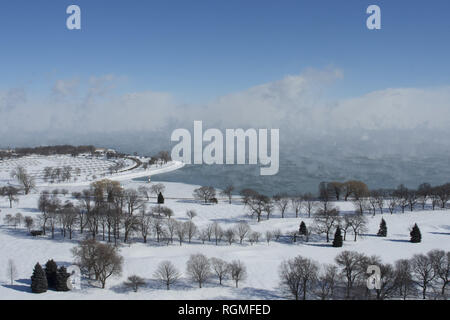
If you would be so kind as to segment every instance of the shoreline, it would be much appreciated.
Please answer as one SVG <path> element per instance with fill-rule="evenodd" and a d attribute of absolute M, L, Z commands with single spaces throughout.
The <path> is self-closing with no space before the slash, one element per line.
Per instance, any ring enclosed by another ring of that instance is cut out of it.
<path fill-rule="evenodd" d="M 161 167 L 138 172 L 128 172 L 124 174 L 117 174 L 112 176 L 104 177 L 89 181 L 76 182 L 66 183 L 55 183 L 51 184 L 49 183 L 36 185 L 37 188 L 54 187 L 70 187 L 87 186 L 96 181 L 107 179 L 115 181 L 131 181 L 134 179 L 146 177 L 170 172 L 175 171 L 184 167 L 185 165 L 184 163 L 177 161 L 171 161 L 166 165 Z"/>

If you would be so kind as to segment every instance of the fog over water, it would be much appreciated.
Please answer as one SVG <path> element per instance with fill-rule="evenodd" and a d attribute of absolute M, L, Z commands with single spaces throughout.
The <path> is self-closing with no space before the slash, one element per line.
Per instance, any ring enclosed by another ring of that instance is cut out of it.
<path fill-rule="evenodd" d="M 116 90 L 120 83 L 114 75 L 94 77 L 85 82 L 68 79 L 58 80 L 46 95 L 36 95 L 26 87 L 0 91 L 0 148 L 62 144 L 85 145 L 89 144 L 114 148 L 122 152 L 152 155 L 161 150 L 171 150 L 176 143 L 170 141 L 171 133 L 177 128 L 187 128 L 192 134 L 194 120 L 202 120 L 204 130 L 211 128 L 226 129 L 280 129 L 280 166 L 278 175 L 262 177 L 258 166 L 228 166 L 214 165 L 188 166 L 178 171 L 157 176 L 155 180 L 174 181 L 222 187 L 230 183 L 235 184 L 237 191 L 247 186 L 268 194 L 281 193 L 317 192 L 318 184 L 322 181 L 357 179 L 364 181 L 372 188 L 395 188 L 401 183 L 414 188 L 424 182 L 438 184 L 450 182 L 450 85 L 419 88 L 389 88 L 351 97 L 335 98 L 328 94 L 329 86 L 345 77 L 341 69 L 327 68 L 322 70 L 309 69 L 299 74 L 288 75 L 280 79 L 228 94 L 203 103 L 183 103 L 169 93 L 146 90 L 126 93 Z"/>

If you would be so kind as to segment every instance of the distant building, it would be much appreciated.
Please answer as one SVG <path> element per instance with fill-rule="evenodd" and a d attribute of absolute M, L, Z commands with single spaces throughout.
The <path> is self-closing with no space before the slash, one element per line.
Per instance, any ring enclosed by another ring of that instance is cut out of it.
<path fill-rule="evenodd" d="M 117 152 L 113 149 L 101 148 L 96 148 L 94 153 L 97 155 L 103 155 L 101 156 L 108 155 L 116 155 Z"/>
<path fill-rule="evenodd" d="M 102 155 L 106 154 L 107 149 L 105 148 L 96 148 L 94 153 Z"/>

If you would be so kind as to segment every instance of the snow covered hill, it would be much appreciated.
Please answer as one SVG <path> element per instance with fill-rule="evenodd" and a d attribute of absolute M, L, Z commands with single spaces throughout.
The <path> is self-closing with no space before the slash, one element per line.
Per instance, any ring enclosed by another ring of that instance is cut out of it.
<path fill-rule="evenodd" d="M 124 269 L 121 277 L 108 279 L 107 288 L 103 290 L 90 285 L 85 281 L 81 290 L 64 293 L 51 291 L 38 295 L 30 293 L 30 278 L 33 267 L 37 262 L 43 264 L 49 259 L 53 259 L 60 265 L 71 266 L 73 259 L 70 249 L 74 247 L 81 238 L 77 231 L 74 240 L 65 239 L 57 232 L 54 241 L 47 237 L 32 238 L 24 227 L 14 228 L 1 222 L 0 229 L 0 299 L 280 299 L 284 298 L 279 289 L 278 267 L 283 260 L 302 255 L 323 263 L 331 263 L 336 255 L 343 250 L 354 250 L 370 255 L 379 255 L 384 262 L 392 262 L 401 258 L 409 258 L 418 253 L 425 253 L 432 249 L 450 250 L 450 210 L 422 211 L 368 216 L 368 232 L 354 242 L 350 235 L 342 248 L 334 248 L 321 237 L 316 237 L 307 243 L 300 241 L 293 243 L 284 236 L 278 241 L 266 243 L 263 235 L 259 243 L 252 245 L 248 242 L 227 244 L 224 240 L 217 246 L 212 242 L 203 243 L 196 238 L 191 244 L 184 243 L 181 247 L 176 241 L 172 244 L 157 243 L 152 235 L 148 243 L 144 244 L 137 234 L 133 239 L 132 244 L 121 244 L 120 253 L 124 258 Z M 263 220 L 259 223 L 249 216 L 248 212 L 237 198 L 230 204 L 223 200 L 216 205 L 206 205 L 190 199 L 193 191 L 197 186 L 178 183 L 165 183 L 166 205 L 174 211 L 174 218 L 181 221 L 187 221 L 186 210 L 194 209 L 198 215 L 192 220 L 200 229 L 212 222 L 218 222 L 225 229 L 230 228 L 240 221 L 247 221 L 253 230 L 264 235 L 265 231 L 280 229 L 285 234 L 298 228 L 302 219 L 309 227 L 313 222 L 304 213 L 297 219 L 290 208 L 285 219 L 276 211 L 270 220 Z M 228 261 L 239 259 L 246 264 L 249 278 L 241 283 L 240 288 L 234 288 L 233 281 L 225 281 L 224 286 L 219 286 L 213 278 L 201 290 L 185 276 L 186 264 L 190 254 L 202 253 L 209 257 L 218 257 Z M 13 215 L 19 212 L 26 216 L 36 217 L 40 214 L 36 208 L 40 191 L 52 189 L 40 186 L 35 192 L 27 196 L 19 195 L 19 203 L 10 210 L 7 198 L 0 198 L 0 222 L 8 213 Z M 168 291 L 154 278 L 153 274 L 158 264 L 165 260 L 170 260 L 183 274 L 181 281 Z M 133 273 L 146 279 L 147 286 L 136 293 L 127 292 L 122 285 L 123 281 Z M 419 224 L 422 233 L 423 241 L 419 244 L 409 243 L 409 229 L 415 223 Z M 9 285 L 6 273 L 7 262 L 10 258 L 14 261 L 18 270 L 18 275 L 13 285 Z M 379 239 L 376 235 L 382 217 L 386 220 L 388 228 L 388 237 Z M 337 202 L 336 204 L 344 214 L 353 210 L 353 204 L 349 202 Z M 127 180 L 121 182 L 125 188 L 136 188 L 147 183 Z M 67 187 L 70 192 L 83 190 L 83 186 L 75 184 Z M 64 196 L 60 195 L 61 199 L 75 201 L 70 195 Z M 150 207 L 155 205 L 155 199 L 150 199 L 146 205 Z"/>

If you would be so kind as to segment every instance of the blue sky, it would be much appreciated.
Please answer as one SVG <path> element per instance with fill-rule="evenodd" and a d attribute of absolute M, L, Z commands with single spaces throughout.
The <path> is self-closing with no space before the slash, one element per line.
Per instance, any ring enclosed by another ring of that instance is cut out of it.
<path fill-rule="evenodd" d="M 358 0 L 308 1 L 222 0 L 164 1 L 42 0 L 38 1 L 4 0 L 0 6 L 0 64 L 1 68 L 0 89 L 24 86 L 38 93 L 45 90 L 57 79 L 82 78 L 112 74 L 123 78 L 119 91 L 149 90 L 169 92 L 182 101 L 201 102 L 215 97 L 279 79 L 289 74 L 297 74 L 308 68 L 340 68 L 345 75 L 329 92 L 339 97 L 356 96 L 372 91 L 394 87 L 430 87 L 450 84 L 450 40 L 450 2 L 446 0 L 422 1 L 368 1 Z M 78 4 L 82 11 L 82 31 L 70 31 L 65 28 L 66 9 L 69 4 Z M 382 30 L 370 31 L 365 27 L 366 9 L 369 4 L 378 4 L 382 11 Z"/>

